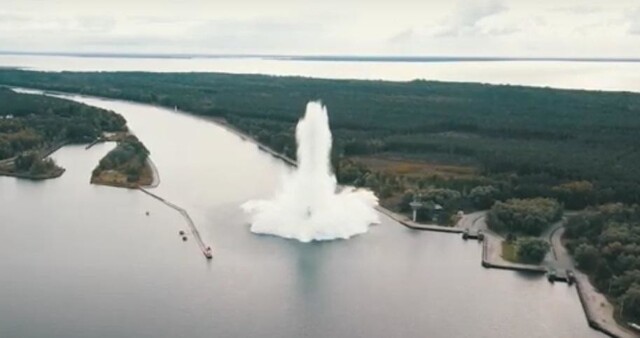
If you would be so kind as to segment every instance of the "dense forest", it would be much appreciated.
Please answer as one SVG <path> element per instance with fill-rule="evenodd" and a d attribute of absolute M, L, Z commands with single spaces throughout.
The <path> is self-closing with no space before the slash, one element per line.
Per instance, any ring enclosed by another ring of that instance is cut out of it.
<path fill-rule="evenodd" d="M 571 218 L 566 226 L 567 247 L 574 256 L 580 268 L 589 273 L 593 281 L 598 288 L 616 299 L 622 310 L 622 314 L 631 321 L 640 322 L 640 207 L 636 205 L 631 207 L 620 204 L 610 204 L 591 209 L 586 212 Z"/>
<path fill-rule="evenodd" d="M 0 88 L 0 163 L 0 170 L 7 173 L 13 173 L 26 177 L 41 178 L 58 176 L 63 171 L 52 160 L 43 158 L 50 152 L 65 143 L 84 143 L 92 141 L 104 132 L 122 131 L 126 129 L 124 118 L 116 113 L 66 100 L 39 95 L 21 94 L 5 88 Z"/>
<path fill-rule="evenodd" d="M 4 84 L 81 93 L 151 103 L 223 119 L 278 151 L 295 157 L 293 129 L 308 100 L 321 99 L 328 107 L 335 140 L 335 161 L 341 183 L 366 182 L 380 194 L 398 197 L 419 185 L 456 189 L 464 193 L 478 186 L 493 186 L 503 198 L 556 197 L 570 209 L 611 202 L 638 203 L 640 198 L 640 156 L 638 135 L 640 131 L 640 94 L 618 93 L 422 81 L 400 82 L 311 79 L 307 78 L 205 73 L 76 73 L 72 72 L 50 73 L 0 69 L 0 83 Z M 355 158 L 372 156 L 432 163 L 443 163 L 478 169 L 474 175 L 461 177 L 446 177 L 437 173 L 417 177 L 377 171 L 375 167 L 360 166 Z M 341 176 L 343 163 L 350 175 Z M 350 164 L 344 161 L 354 159 Z"/>
<path fill-rule="evenodd" d="M 0 151 L 0 160 L 13 157 L 23 152 L 48 147 L 59 142 L 82 143 L 90 142 L 105 132 L 121 131 L 125 129 L 125 119 L 116 113 L 70 101 L 46 96 L 17 93 L 5 88 L 0 88 Z"/>

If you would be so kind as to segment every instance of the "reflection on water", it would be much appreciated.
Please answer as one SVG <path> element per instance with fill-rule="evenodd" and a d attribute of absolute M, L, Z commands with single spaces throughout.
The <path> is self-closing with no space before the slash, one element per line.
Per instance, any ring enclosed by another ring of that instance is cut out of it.
<path fill-rule="evenodd" d="M 75 97 L 80 101 L 123 113 L 133 131 L 144 141 L 161 173 L 163 182 L 155 191 L 189 210 L 207 243 L 214 245 L 215 259 L 206 261 L 193 241 L 182 242 L 177 232 L 185 226 L 179 214 L 138 191 L 88 185 L 91 171 L 113 144 L 100 144 L 87 151 L 81 146 L 68 146 L 53 155 L 68 170 L 61 178 L 40 183 L 0 177 L 0 239 L 0 337 L 90 338 L 95 337 L 389 337 L 601 337 L 588 327 L 574 288 L 504 271 L 483 269 L 480 264 L 480 246 L 452 235 L 411 231 L 381 215 L 382 224 L 371 227 L 369 234 L 346 241 L 306 244 L 274 237 L 252 235 L 239 205 L 249 199 L 269 196 L 278 185 L 279 178 L 287 169 L 283 164 L 209 121 L 158 108 L 116 101 Z"/>

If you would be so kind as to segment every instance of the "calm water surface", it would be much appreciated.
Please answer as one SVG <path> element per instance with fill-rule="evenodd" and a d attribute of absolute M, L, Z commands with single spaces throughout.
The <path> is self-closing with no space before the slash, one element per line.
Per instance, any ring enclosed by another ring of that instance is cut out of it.
<path fill-rule="evenodd" d="M 558 61 L 462 61 L 440 62 L 398 62 L 318 61 L 250 57 L 240 58 L 159 58 L 90 57 L 27 55 L 0 55 L 0 67 L 21 67 L 35 70 L 56 71 L 140 71 L 163 72 L 215 72 L 302 76 L 322 78 L 406 81 L 417 79 L 448 81 L 522 85 L 578 89 L 611 90 L 640 92 L 640 62 L 594 62 Z"/>
<path fill-rule="evenodd" d="M 511 272 L 483 269 L 480 264 L 481 246 L 454 235 L 412 231 L 386 218 L 364 235 L 345 241 L 307 244 L 250 233 L 247 218 L 238 207 L 244 200 L 271 195 L 287 169 L 282 163 L 259 151 L 256 146 L 208 121 L 172 111 L 139 104 L 73 96 L 75 100 L 113 110 L 125 116 L 131 128 L 148 147 L 161 175 L 161 185 L 153 191 L 189 210 L 207 242 L 214 246 L 215 259 L 206 261 L 193 240 L 182 242 L 177 231 L 187 228 L 179 214 L 138 191 L 89 185 L 90 172 L 113 144 L 100 144 L 87 151 L 83 146 L 68 146 L 52 155 L 68 171 L 59 179 L 35 182 L 0 177 L 0 338 L 180 337 L 461 337 L 602 337 L 588 327 L 574 288 L 563 284 L 550 284 L 542 277 L 533 277 Z"/>

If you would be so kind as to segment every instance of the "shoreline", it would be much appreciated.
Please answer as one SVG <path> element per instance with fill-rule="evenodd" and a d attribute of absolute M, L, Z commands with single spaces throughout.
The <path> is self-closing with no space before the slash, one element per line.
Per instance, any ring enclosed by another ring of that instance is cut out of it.
<path fill-rule="evenodd" d="M 214 123 L 244 140 L 255 144 L 262 151 L 282 160 L 290 166 L 297 167 L 297 162 L 285 155 L 279 153 L 233 126 L 221 118 L 211 117 L 197 114 L 193 114 L 180 110 L 173 110 L 168 107 L 155 104 L 135 101 L 65 92 L 9 86 L 11 88 L 17 88 L 35 91 L 42 95 L 73 95 L 82 97 L 120 101 L 141 105 L 152 106 L 178 113 L 182 113 Z M 548 268 L 541 265 L 532 265 L 507 262 L 500 258 L 496 258 L 496 251 L 492 249 L 496 242 L 500 245 L 502 237 L 490 231 L 485 231 L 486 236 L 483 245 L 482 258 L 481 262 L 483 267 L 537 273 L 544 273 Z M 614 317 L 613 322 L 616 328 L 612 329 L 604 327 L 592 318 L 592 309 L 598 305 L 588 301 L 588 297 L 582 294 L 584 288 L 590 288 L 606 300 L 602 294 L 598 293 L 587 278 L 583 282 L 576 278 L 576 289 L 584 311 L 588 325 L 592 328 L 609 336 L 623 338 L 640 336 L 627 329 L 623 324 L 618 323 Z M 376 210 L 402 225 L 413 230 L 432 231 L 460 234 L 465 230 L 458 226 L 450 227 L 420 224 L 408 221 L 406 216 L 401 215 L 381 206 L 377 206 Z M 137 187 L 143 192 L 159 200 L 182 213 L 181 208 L 172 205 L 163 199 L 147 191 L 142 187 Z M 554 244 L 551 240 L 551 249 L 555 257 L 556 254 Z M 572 267 L 578 277 L 582 273 Z M 205 243 L 199 243 L 202 249 Z M 555 236 L 556 230 L 551 233 Z M 585 282 L 586 286 L 579 284 Z M 604 322 L 609 323 L 605 318 Z M 197 230 L 193 224 L 193 229 Z"/>
<path fill-rule="evenodd" d="M 35 175 L 27 173 L 15 172 L 5 170 L 1 168 L 2 166 L 6 165 L 13 166 L 13 162 L 19 156 L 14 156 L 14 157 L 5 159 L 0 161 L 0 171 L 0 176 L 11 177 L 15 177 L 21 179 L 26 179 L 34 181 L 40 181 L 50 179 L 54 179 L 59 177 L 63 175 L 66 171 L 66 169 L 58 166 L 59 170 L 55 170 L 54 172 L 43 174 Z M 60 142 L 55 144 L 54 144 L 48 148 L 41 150 L 41 159 L 45 159 L 63 147 L 69 144 L 69 142 Z"/>
<path fill-rule="evenodd" d="M 90 179 L 90 184 L 107 186 L 130 189 L 137 189 L 141 187 L 153 188 L 159 186 L 159 175 L 156 174 L 157 168 L 154 172 L 154 166 L 151 165 L 149 160 L 146 160 L 144 170 L 143 168 L 143 173 L 147 173 L 150 175 L 140 175 L 140 180 L 133 182 L 128 181 L 125 174 L 117 171 L 113 173 L 108 173 L 113 170 L 100 172 L 97 176 L 92 175 Z M 124 181 L 118 180 L 118 178 L 124 178 Z M 144 183 L 140 182 L 144 179 Z M 150 181 L 147 183 L 147 178 Z M 156 175 L 158 178 L 156 181 Z"/>
<path fill-rule="evenodd" d="M 555 257 L 553 262 L 544 261 L 538 265 L 515 263 L 504 260 L 501 256 L 501 244 L 504 239 L 499 235 L 488 229 L 482 229 L 485 236 L 482 244 L 481 265 L 486 268 L 498 269 L 537 274 L 544 274 L 554 265 L 566 265 L 568 260 L 570 265 L 564 267 L 575 272 L 576 291 L 588 325 L 593 329 L 613 338 L 629 338 L 640 337 L 640 334 L 627 327 L 624 323 L 620 323 L 614 313 L 614 307 L 608 299 L 593 286 L 588 277 L 574 266 L 572 261 L 560 239 L 565 228 L 561 226 L 552 226 L 549 230 L 550 253 Z M 379 210 L 383 213 L 400 224 L 413 230 L 440 232 L 458 234 L 464 231 L 463 227 L 446 227 L 435 225 L 429 225 L 419 224 L 406 219 L 407 217 L 390 211 L 386 212 Z M 476 217 L 472 223 L 474 224 L 481 217 Z"/>
<path fill-rule="evenodd" d="M 35 181 L 41 181 L 49 179 L 54 179 L 59 177 L 63 175 L 66 170 L 65 168 L 59 168 L 62 170 L 57 170 L 56 172 L 49 174 L 34 175 L 27 173 L 17 173 L 0 170 L 0 176 L 9 177 L 13 177 L 21 179 L 25 179 Z"/>
<path fill-rule="evenodd" d="M 191 114 L 185 111 L 177 110 L 177 112 L 181 112 L 193 116 L 197 116 L 209 121 L 210 121 L 241 138 L 243 141 L 247 141 L 256 144 L 260 150 L 267 153 L 276 158 L 280 159 L 290 166 L 297 167 L 297 161 L 283 154 L 279 153 L 271 148 L 267 145 L 259 141 L 253 137 L 245 133 L 241 130 L 234 126 L 228 123 L 224 118 L 208 117 L 209 116 Z"/>
<path fill-rule="evenodd" d="M 152 160 L 150 156 L 148 156 L 146 160 L 147 161 L 146 165 L 150 168 L 152 176 L 152 182 L 148 185 L 141 186 L 144 188 L 155 188 L 159 186 L 161 182 L 159 172 L 155 164 Z"/>

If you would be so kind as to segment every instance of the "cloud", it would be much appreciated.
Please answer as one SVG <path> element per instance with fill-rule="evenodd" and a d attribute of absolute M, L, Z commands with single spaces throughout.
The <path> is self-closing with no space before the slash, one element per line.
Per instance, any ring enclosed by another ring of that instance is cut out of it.
<path fill-rule="evenodd" d="M 499 55 L 569 55 L 634 57 L 640 54 L 640 10 L 637 0 L 616 0 L 604 5 L 601 0 L 539 0 L 534 3 L 529 0 L 460 0 L 452 1 L 430 0 L 400 0 L 394 1 L 338 0 L 308 1 L 284 0 L 235 0 L 220 6 L 215 1 L 199 0 L 95 0 L 82 2 L 77 0 L 21 0 L 7 2 L 0 10 L 0 50 L 168 53 L 223 53 L 280 54 L 481 55 L 487 53 Z"/>
<path fill-rule="evenodd" d="M 630 23 L 629 25 L 628 32 L 631 35 L 640 35 L 640 8 L 638 8 L 627 16 Z"/>
<path fill-rule="evenodd" d="M 603 10 L 601 7 L 597 6 L 578 5 L 576 6 L 572 6 L 560 7 L 553 9 L 557 12 L 563 13 L 564 14 L 585 15 L 590 14 L 597 14 L 602 12 Z"/>
<path fill-rule="evenodd" d="M 410 41 L 415 37 L 415 33 L 412 27 L 401 31 L 395 34 L 388 39 L 388 42 L 394 44 L 398 44 L 405 43 Z"/>
<path fill-rule="evenodd" d="M 87 16 L 77 17 L 75 20 L 80 30 L 87 32 L 99 33 L 111 31 L 116 25 L 116 20 L 111 17 Z"/>
<path fill-rule="evenodd" d="M 452 37 L 470 35 L 481 35 L 484 33 L 490 33 L 482 31 L 481 23 L 484 19 L 497 15 L 508 10 L 508 8 L 500 2 L 495 0 L 482 0 L 471 3 L 459 3 L 458 7 L 454 13 L 448 19 L 444 24 L 444 28 L 435 33 L 435 37 Z"/>
<path fill-rule="evenodd" d="M 254 53 L 258 51 L 265 53 L 278 53 L 288 49 L 293 50 L 311 48 L 315 45 L 322 44 L 327 34 L 323 23 L 318 21 L 310 20 L 302 22 L 278 18 L 261 18 L 253 20 L 209 20 L 195 25 L 186 32 L 182 43 L 191 47 L 204 46 L 218 52 L 239 52 Z"/>
<path fill-rule="evenodd" d="M 0 11 L 0 23 L 9 24 L 22 24 L 22 23 L 30 21 L 30 18 L 26 16 L 22 15 L 18 15 L 9 13 L 1 13 Z"/>

